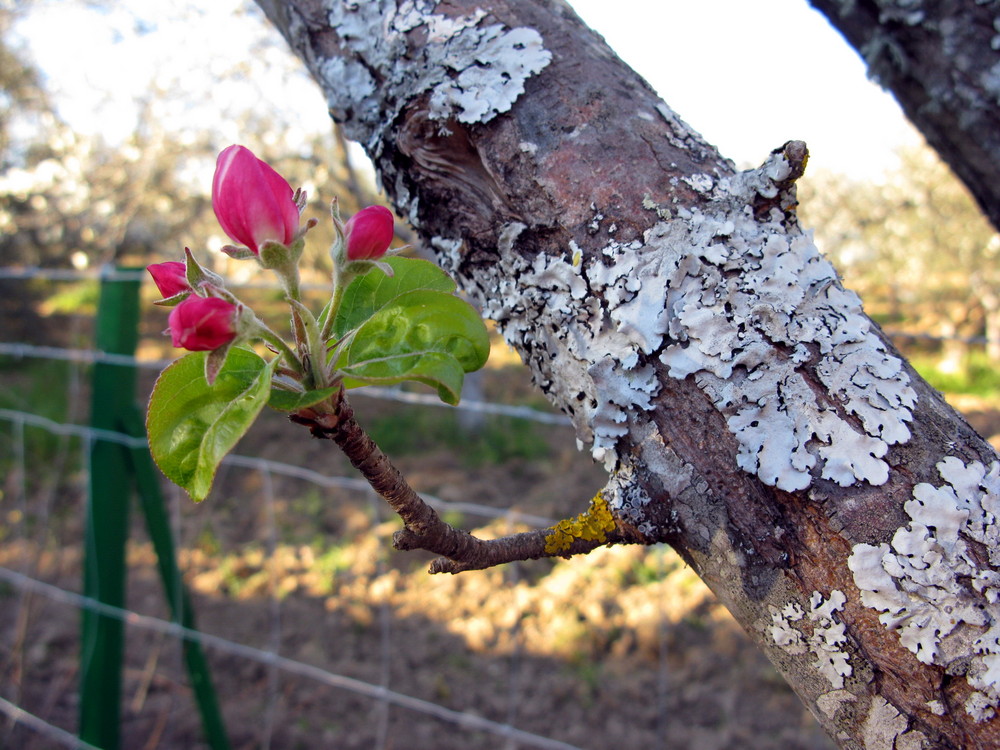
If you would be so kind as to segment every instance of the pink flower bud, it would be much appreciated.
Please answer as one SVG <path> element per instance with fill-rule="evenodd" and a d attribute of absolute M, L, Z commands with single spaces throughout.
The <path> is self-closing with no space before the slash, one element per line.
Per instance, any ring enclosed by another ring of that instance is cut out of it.
<path fill-rule="evenodd" d="M 244 146 L 234 145 L 223 150 L 219 155 L 213 181 L 212 200 L 215 213 L 222 228 L 231 239 L 251 249 L 255 254 L 259 254 L 260 246 L 268 239 L 288 246 L 299 229 L 299 210 L 293 198 L 293 192 L 287 181 Z"/>
<path fill-rule="evenodd" d="M 191 287 L 187 280 L 185 263 L 178 261 L 168 261 L 147 266 L 146 270 L 150 273 L 162 297 L 166 299 L 186 291 L 191 291 Z"/>
<path fill-rule="evenodd" d="M 173 309 L 168 318 L 170 331 L 174 346 L 192 351 L 212 351 L 234 340 L 237 334 L 236 328 L 237 306 L 227 301 L 213 297 L 204 297 L 191 296 Z"/>
<path fill-rule="evenodd" d="M 346 239 L 347 257 L 348 261 L 367 260 L 376 260 L 384 256 L 394 236 L 394 220 L 392 212 L 382 206 L 370 206 L 359 211 L 346 222 L 344 229 Z"/>

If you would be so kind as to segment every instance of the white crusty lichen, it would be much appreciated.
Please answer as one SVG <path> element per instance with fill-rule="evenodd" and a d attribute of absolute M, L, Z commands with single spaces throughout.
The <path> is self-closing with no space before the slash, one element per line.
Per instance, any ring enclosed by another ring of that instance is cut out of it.
<path fill-rule="evenodd" d="M 897 742 L 905 731 L 908 723 L 907 719 L 892 705 L 879 695 L 875 695 L 871 699 L 868 712 L 861 728 L 865 750 L 903 750 Z M 910 750 L 912 744 L 905 749 Z"/>
<path fill-rule="evenodd" d="M 723 414 L 739 444 L 738 465 L 784 490 L 804 490 L 816 475 L 846 486 L 861 481 L 884 484 L 890 469 L 883 459 L 890 445 L 906 441 L 916 397 L 900 361 L 887 351 L 863 313 L 857 296 L 841 287 L 832 266 L 820 256 L 810 235 L 786 224 L 786 215 L 776 207 L 763 219 L 753 216 L 754 199 L 778 195 L 776 183 L 789 177 L 790 163 L 778 152 L 759 169 L 731 176 L 687 180 L 709 199 L 706 209 L 666 209 L 647 202 L 660 220 L 639 239 L 626 243 L 612 240 L 598 252 L 583 256 L 574 244 L 563 257 L 533 256 L 530 260 L 516 250 L 517 234 L 485 287 L 484 314 L 496 321 L 510 343 L 525 354 L 543 388 L 559 378 L 560 405 L 573 415 L 579 438 L 590 445 L 596 458 L 615 466 L 617 441 L 628 432 L 632 416 L 650 410 L 662 385 L 654 363 L 659 360 L 673 378 L 692 378 Z M 442 259 L 458 268 L 460 258 Z"/>
<path fill-rule="evenodd" d="M 857 696 L 845 689 L 834 689 L 820 695 L 816 700 L 817 708 L 826 716 L 833 718 L 842 706 L 857 701 Z"/>
<path fill-rule="evenodd" d="M 894 23 L 898 23 L 915 26 L 924 22 L 926 18 L 926 13 L 924 9 L 924 0 L 876 0 L 879 13 L 879 24 L 885 25 Z"/>
<path fill-rule="evenodd" d="M 664 332 L 649 328 L 649 323 L 662 316 L 663 300 L 641 292 L 641 280 L 632 273 L 643 249 L 641 241 L 625 245 L 611 243 L 603 253 L 614 262 L 586 262 L 577 248 L 570 248 L 565 259 L 537 255 L 531 262 L 512 252 L 507 258 L 510 265 L 496 281 L 498 288 L 484 300 L 484 315 L 498 322 L 509 342 L 525 351 L 549 351 L 553 361 L 561 362 L 560 373 L 566 380 L 558 391 L 567 396 L 567 410 L 573 414 L 579 438 L 590 445 L 596 459 L 608 461 L 609 468 L 618 462 L 613 447 L 627 433 L 629 413 L 649 410 L 660 386 L 654 368 L 639 357 L 654 351 Z M 551 380 L 536 368 L 536 374 L 544 388 Z M 573 361 L 579 366 L 566 367 Z"/>
<path fill-rule="evenodd" d="M 936 465 L 945 483 L 938 487 L 925 482 L 914 486 L 912 498 L 903 505 L 911 523 L 896 532 L 890 543 L 855 545 L 848 561 L 863 604 L 880 612 L 879 621 L 899 635 L 900 642 L 923 663 L 944 666 L 951 674 L 964 674 L 974 691 L 964 707 L 978 722 L 993 717 L 1000 702 L 1000 574 L 996 569 L 1000 564 L 1000 464 L 994 461 L 988 469 L 978 461 L 966 464 L 956 457 L 946 457 Z M 977 560 L 981 550 L 989 560 Z"/>
<path fill-rule="evenodd" d="M 806 649 L 803 634 L 793 623 L 802 621 L 805 615 L 804 610 L 797 602 L 790 602 L 780 609 L 770 605 L 772 624 L 770 628 L 771 637 L 774 643 L 790 654 L 796 655 L 804 653 Z"/>
<path fill-rule="evenodd" d="M 770 627 L 770 635 L 775 644 L 790 654 L 796 655 L 810 652 L 814 658 L 813 667 L 828 680 L 834 689 L 843 689 L 844 679 L 852 674 L 849 657 L 843 647 L 847 640 L 845 625 L 836 619 L 835 613 L 842 608 L 847 598 L 840 590 L 833 590 L 828 600 L 819 592 L 812 592 L 808 614 L 797 602 L 790 602 L 784 608 L 770 607 L 772 623 Z M 803 627 L 807 615 L 811 625 L 807 628 Z"/>
<path fill-rule="evenodd" d="M 946 708 L 943 702 L 940 700 L 934 699 L 936 700 L 927 701 L 925 704 L 929 711 L 936 716 L 943 716 L 946 712 Z"/>
<path fill-rule="evenodd" d="M 691 375 L 723 413 L 740 444 L 738 464 L 770 484 L 789 491 L 808 488 L 815 468 L 820 476 L 846 486 L 862 480 L 877 485 L 888 480 L 888 465 L 882 460 L 890 445 L 909 439 L 908 427 L 916 397 L 899 360 L 888 353 L 862 312 L 859 298 L 841 287 L 830 264 L 820 256 L 809 234 L 786 232 L 772 211 L 772 221 L 756 221 L 745 206 L 753 191 L 765 196 L 776 189 L 771 181 L 787 177 L 789 166 L 782 155 L 776 155 L 759 170 L 745 173 L 713 190 L 724 206 L 728 192 L 731 209 L 714 215 L 682 212 L 690 227 L 677 231 L 679 223 L 670 224 L 663 241 L 672 246 L 680 239 L 696 248 L 697 267 L 668 292 L 669 342 L 659 357 L 675 378 Z M 821 399 L 805 374 L 808 364 L 828 392 Z"/>
<path fill-rule="evenodd" d="M 330 111 L 343 123 L 347 136 L 368 145 L 369 153 L 376 154 L 385 128 L 395 121 L 403 107 L 423 93 L 429 93 L 429 117 L 443 123 L 451 118 L 464 123 L 487 122 L 500 113 L 507 112 L 524 90 L 525 80 L 545 68 L 552 59 L 536 29 L 521 27 L 511 29 L 486 19 L 487 13 L 480 9 L 468 15 L 451 17 L 435 12 L 439 3 L 428 0 L 405 0 L 399 4 L 386 0 L 325 0 L 327 21 L 352 56 L 337 55 L 309 60 L 328 95 Z M 379 97 L 371 96 L 378 87 Z"/>
<path fill-rule="evenodd" d="M 644 535 L 651 536 L 656 532 L 647 519 L 645 508 L 652 500 L 635 480 L 634 475 L 634 467 L 628 463 L 622 463 L 609 478 L 608 482 L 601 492 L 610 509 L 614 509 L 619 517 L 634 525 Z"/>
<path fill-rule="evenodd" d="M 434 85 L 429 114 L 432 119 L 446 120 L 452 117 L 463 123 L 486 122 L 496 115 L 508 111 L 516 100 L 524 91 L 524 82 L 532 75 L 539 72 L 551 61 L 551 53 L 544 49 L 541 37 L 535 29 L 521 28 L 507 30 L 501 25 L 496 24 L 481 28 L 467 29 L 456 38 L 442 64 L 459 72 Z"/>

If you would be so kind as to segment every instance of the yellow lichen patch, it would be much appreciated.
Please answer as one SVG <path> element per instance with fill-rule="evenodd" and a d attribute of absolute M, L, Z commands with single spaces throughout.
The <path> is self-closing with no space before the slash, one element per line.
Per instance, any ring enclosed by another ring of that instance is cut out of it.
<path fill-rule="evenodd" d="M 551 554 L 556 554 L 568 550 L 574 541 L 578 539 L 602 543 L 606 541 L 607 533 L 614 530 L 616 526 L 614 519 L 602 494 L 598 492 L 592 500 L 588 510 L 572 519 L 565 519 L 557 523 L 546 537 L 545 542 L 545 552 Z"/>

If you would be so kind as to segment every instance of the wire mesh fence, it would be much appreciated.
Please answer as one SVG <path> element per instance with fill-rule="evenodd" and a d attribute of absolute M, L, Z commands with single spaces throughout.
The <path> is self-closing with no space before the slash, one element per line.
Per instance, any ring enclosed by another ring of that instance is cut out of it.
<path fill-rule="evenodd" d="M 0 748 L 90 747 L 77 738 L 80 703 L 81 613 L 92 612 L 124 624 L 120 728 L 123 748 L 208 747 L 183 646 L 196 641 L 205 652 L 231 747 L 447 748 L 759 747 L 820 748 L 828 743 L 764 658 L 753 649 L 696 577 L 667 549 L 618 548 L 566 562 L 540 561 L 444 578 L 425 574 L 427 556 L 392 552 L 391 536 L 400 524 L 342 458 L 275 413 L 267 415 L 224 462 L 211 498 L 196 506 L 178 489 L 162 484 L 179 570 L 195 604 L 196 627 L 181 624 L 159 578 L 157 552 L 138 516 L 128 520 L 128 590 L 124 607 L 110 606 L 84 592 L 85 510 L 94 446 L 110 443 L 141 452 L 145 438 L 88 424 L 90 373 L 100 363 L 138 368 L 140 402 L 166 359 L 148 351 L 138 358 L 38 340 L 0 342 L 0 459 L 3 469 L 0 552 L 0 714 Z M 604 476 L 577 448 L 565 417 L 511 401 L 511 380 L 527 378 L 520 368 L 487 371 L 483 398 L 463 400 L 457 411 L 422 393 L 371 388 L 355 397 L 357 411 L 425 498 L 451 522 L 487 535 L 540 526 L 581 510 Z M 5 270 L 0 278 L 51 283 L 81 280 L 77 273 Z M 459 413 L 477 417 L 463 425 Z"/>

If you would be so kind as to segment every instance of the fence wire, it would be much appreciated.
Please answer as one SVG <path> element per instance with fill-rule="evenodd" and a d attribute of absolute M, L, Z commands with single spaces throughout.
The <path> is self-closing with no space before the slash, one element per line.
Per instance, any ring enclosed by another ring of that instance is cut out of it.
<path fill-rule="evenodd" d="M 366 480 L 357 477 L 331 476 L 300 466 L 258 457 L 235 454 L 229 454 L 222 459 L 222 465 L 241 467 L 303 480 L 317 487 L 345 489 L 361 492 L 370 492 L 370 487 Z M 82 425 L 62 423 L 28 412 L 0 408 L 0 419 L 19 425 L 28 425 L 40 428 L 56 435 L 77 437 L 87 441 L 100 440 L 122 445 L 129 448 L 145 448 L 148 444 L 146 438 Z M 542 528 L 553 525 L 556 520 L 511 509 L 504 509 L 468 502 L 447 501 L 428 493 L 420 493 L 422 498 L 437 511 L 443 513 L 452 512 L 477 516 L 490 519 L 504 518 L 513 523 Z"/>
<path fill-rule="evenodd" d="M 0 697 L 0 711 L 13 722 L 24 726 L 64 747 L 80 750 L 100 750 L 102 749 L 81 740 L 74 735 L 24 710 L 18 706 Z M 0 576 L 6 580 L 6 573 L 12 572 L 0 567 Z M 16 586 L 15 582 L 7 581 Z"/>
<path fill-rule="evenodd" d="M 119 619 L 129 627 L 172 638 L 196 641 L 219 652 L 260 664 L 267 668 L 267 693 L 261 748 L 271 747 L 282 673 L 301 677 L 377 701 L 382 708 L 377 719 L 376 747 L 385 747 L 389 731 L 389 707 L 395 707 L 419 713 L 468 731 L 486 732 L 502 741 L 505 747 L 528 747 L 557 750 L 571 750 L 577 746 L 520 729 L 512 724 L 517 714 L 514 703 L 508 704 L 508 723 L 494 721 L 470 711 L 459 711 L 390 689 L 392 614 L 387 601 L 380 606 L 381 652 L 381 677 L 376 685 L 280 655 L 282 628 L 281 597 L 272 595 L 267 648 L 258 648 L 127 609 L 120 609 L 30 576 L 34 566 L 19 571 L 0 565 L 0 580 L 18 591 L 21 609 L 27 596 L 40 594 L 51 601 Z M 229 454 L 222 463 L 261 473 L 266 517 L 265 542 L 269 558 L 274 554 L 277 543 L 275 500 L 271 477 L 278 475 L 305 481 L 318 488 L 346 490 L 377 500 L 365 480 L 355 477 L 325 475 L 309 468 L 252 456 Z M 22 484 L 18 493 L 24 506 L 27 501 L 24 427 L 33 427 L 66 439 L 78 438 L 85 457 L 94 441 L 106 441 L 132 448 L 147 448 L 145 438 L 73 423 L 60 422 L 29 412 L 13 409 L 0 409 L 0 419 L 14 425 L 15 453 L 22 457 L 16 470 Z M 163 370 L 172 360 L 140 358 L 87 349 L 74 349 L 14 341 L 0 343 L 0 355 L 67 362 L 83 366 L 103 363 L 152 370 Z M 110 270 L 83 272 L 68 269 L 0 268 L 0 279 L 64 281 L 103 280 L 133 281 L 145 278 L 145 272 Z M 440 513 L 461 513 L 488 519 L 506 519 L 508 525 L 548 526 L 554 522 L 549 518 L 467 502 L 451 502 L 423 493 L 424 499 Z M 61 746 L 89 750 L 95 747 L 11 702 L 0 697 L 0 710 L 13 725 L 25 727 Z M 552 425 L 569 425 L 566 417 L 529 408 L 467 399 L 459 407 L 466 412 L 510 417 Z M 359 396 L 425 406 L 441 406 L 437 398 L 396 388 L 369 388 Z M 371 503 L 376 518 L 382 512 L 379 503 Z M 271 590 L 274 595 L 279 588 L 272 572 Z M 270 288 L 268 284 L 241 284 L 245 287 Z M 377 564 L 385 570 L 384 555 Z"/>
<path fill-rule="evenodd" d="M 356 393 L 358 397 L 378 399 L 423 406 L 433 406 L 474 413 L 511 417 L 544 424 L 567 426 L 571 425 L 569 418 L 563 415 L 541 411 L 530 407 L 464 399 L 454 406 L 445 404 L 434 395 L 407 391 L 397 388 L 368 386 Z M 0 354 L 18 358 L 35 358 L 89 364 L 102 363 L 134 367 L 149 370 L 158 371 L 173 363 L 168 359 L 147 359 L 87 349 L 76 349 L 26 344 L 18 342 L 0 342 Z"/>
<path fill-rule="evenodd" d="M 24 591 L 43 595 L 54 601 L 121 620 L 129 626 L 181 639 L 200 642 L 204 646 L 314 681 L 321 684 L 355 693 L 384 703 L 421 713 L 467 730 L 483 731 L 496 736 L 514 740 L 521 744 L 546 750 L 580 750 L 577 746 L 524 731 L 512 726 L 487 719 L 471 712 L 452 710 L 438 704 L 396 692 L 385 687 L 330 672 L 317 667 L 281 656 L 273 650 L 260 649 L 196 630 L 185 628 L 178 624 L 109 605 L 26 576 L 5 567 L 0 567 L 0 580 Z M 86 748 L 92 747 L 55 726 L 47 725 L 46 733 L 56 738 L 65 737 Z M 31 727 L 40 730 L 43 722 L 36 717 Z M 21 711 L 10 703 L 12 711 Z M 21 716 L 8 713 L 13 719 Z"/>
<path fill-rule="evenodd" d="M 121 281 L 150 281 L 146 271 L 126 270 L 108 268 L 85 270 L 50 268 L 34 266 L 0 267 L 0 280 L 40 280 L 57 282 L 72 282 L 110 280 Z M 967 336 L 930 334 L 925 332 L 912 332 L 889 329 L 882 330 L 889 338 L 915 340 L 936 343 L 954 342 L 972 345 L 986 345 L 1000 342 L 985 336 Z M 235 288 L 276 291 L 281 288 L 272 282 L 243 281 L 234 281 L 229 284 Z M 329 285 L 316 283 L 305 283 L 301 285 L 302 290 L 321 291 L 329 291 Z"/>
<path fill-rule="evenodd" d="M 268 648 L 258 648 L 127 609 L 117 608 L 43 581 L 7 567 L 0 566 L 0 580 L 19 591 L 22 597 L 31 594 L 41 595 L 55 602 L 95 612 L 121 620 L 129 627 L 178 639 L 196 641 L 219 652 L 260 664 L 269 670 L 263 748 L 270 747 L 282 672 L 375 700 L 387 709 L 391 706 L 419 713 L 452 725 L 463 731 L 485 732 L 507 742 L 509 747 L 525 747 L 558 750 L 579 750 L 577 746 L 520 729 L 510 723 L 497 722 L 468 711 L 457 711 L 433 702 L 389 689 L 391 626 L 391 613 L 384 603 L 380 613 L 382 679 L 378 685 L 333 672 L 278 654 L 281 638 L 281 598 L 275 595 L 271 599 Z M 320 487 L 345 489 L 372 495 L 370 487 L 362 480 L 350 477 L 328 476 L 297 466 L 250 456 L 229 455 L 223 463 L 260 471 L 264 480 L 263 493 L 267 518 L 265 524 L 266 544 L 269 556 L 273 556 L 276 546 L 275 515 L 275 496 L 269 480 L 273 473 L 304 480 Z M 87 446 L 98 440 L 116 443 L 131 448 L 145 448 L 147 440 L 122 433 L 73 424 L 60 423 L 31 413 L 0 408 L 0 419 L 14 424 L 17 455 L 24 455 L 24 427 L 29 426 L 60 436 L 78 438 Z M 9 701 L 1 700 L 0 709 L 11 721 L 26 727 L 65 747 L 94 748 L 63 729 L 25 711 Z M 550 525 L 550 519 L 469 503 L 452 503 L 424 494 L 425 499 L 440 512 L 456 511 L 491 518 L 507 518 L 510 523 Z M 383 711 L 379 722 L 377 747 L 384 747 L 388 729 L 388 713 Z M 23 466 L 18 471 L 23 477 L 25 470 Z M 272 580 L 272 592 L 278 588 Z"/>
<path fill-rule="evenodd" d="M 442 705 L 450 685 L 440 685 L 426 694 L 442 702 L 419 697 L 400 683 L 413 666 L 399 663 L 405 626 L 387 596 L 376 603 L 372 627 L 378 634 L 374 653 L 363 655 L 376 667 L 365 679 L 282 653 L 282 646 L 294 624 L 273 560 L 279 550 L 280 526 L 288 501 L 276 488 L 278 478 L 298 481 L 318 490 L 337 491 L 357 500 L 354 507 L 368 506 L 368 533 L 391 517 L 365 481 L 357 476 L 328 475 L 308 467 L 251 455 L 229 454 L 222 465 L 244 469 L 255 478 L 254 498 L 239 496 L 239 503 L 260 503 L 254 529 L 267 559 L 261 565 L 269 598 L 261 629 L 252 632 L 264 642 L 256 646 L 203 629 L 195 630 L 131 607 L 118 609 L 49 581 L 39 561 L 49 553 L 38 540 L 46 536 L 58 555 L 68 552 L 61 528 L 28 534 L 28 497 L 38 480 L 27 481 L 27 445 L 32 429 L 60 437 L 65 451 L 77 441 L 84 460 L 95 442 L 108 441 L 135 449 L 147 448 L 146 439 L 74 423 L 80 417 L 72 412 L 62 422 L 18 408 L 0 408 L 0 420 L 11 425 L 16 480 L 0 487 L 17 500 L 22 520 L 19 542 L 35 542 L 38 557 L 20 557 L 19 565 L 0 564 L 0 583 L 17 591 L 19 616 L 26 622 L 32 597 L 76 610 L 96 612 L 125 622 L 127 632 L 156 635 L 163 642 L 197 641 L 205 648 L 261 668 L 263 705 L 255 717 L 259 724 L 255 747 L 277 747 L 282 701 L 288 701 L 293 677 L 372 702 L 367 727 L 375 749 L 399 745 L 416 747 L 404 730 L 391 728 L 399 712 L 443 723 L 452 731 L 484 733 L 493 749 L 537 748 L 563 750 L 590 746 L 587 732 L 575 725 L 567 737 L 581 743 L 577 745 L 518 727 L 534 721 L 533 729 L 553 727 L 548 717 L 540 717 L 532 692 L 539 669 L 527 643 L 533 615 L 516 592 L 503 628 L 507 651 L 499 649 L 502 675 L 476 675 L 474 679 L 499 683 L 495 692 L 505 702 L 490 707 L 491 719 L 477 706 L 463 710 Z M 626 688 L 628 708 L 641 704 L 652 717 L 645 747 L 674 747 L 699 745 L 698 727 L 681 736 L 668 705 L 677 706 L 676 680 L 667 657 L 671 638 L 667 602 L 659 598 L 651 607 L 656 655 L 650 682 Z M 171 360 L 118 355 L 97 351 L 14 341 L 0 343 L 0 356 L 71 362 L 75 397 L 87 367 L 101 363 L 161 371 Z M 453 513 L 485 519 L 509 532 L 524 526 L 543 528 L 555 523 L 547 516 L 420 493 L 440 514 Z M 94 748 L 45 718 L 46 711 L 29 712 L 16 701 L 0 698 L 0 711 L 14 728 L 21 727 L 47 739 L 48 746 Z M 142 271 L 0 268 L 0 279 L 69 282 L 110 280 L 148 280 Z M 460 412 L 513 418 L 549 426 L 571 425 L 564 415 L 478 399 L 465 399 L 456 407 Z M 623 706 L 610 718 L 599 705 L 587 707 L 587 701 L 598 701 L 603 680 L 611 678 L 569 658 L 563 668 L 580 671 L 575 680 L 589 687 L 583 698 L 569 694 L 562 700 L 585 704 L 582 711 L 601 727 L 609 719 L 623 721 Z M 422 406 L 445 406 L 434 396 L 393 388 L 368 387 L 356 392 L 358 398 L 372 398 Z M 169 508 L 178 549 L 198 547 L 181 520 L 181 491 L 173 488 Z M 530 574 L 515 563 L 497 573 L 497 592 L 514 590 Z M 374 580 L 390 580 L 395 572 L 385 546 L 377 546 Z M 59 478 L 50 482 L 43 517 L 61 518 L 51 507 Z M 88 479 L 65 468 L 66 481 L 85 488 Z M 654 558 L 652 575 L 666 577 L 662 556 Z M 326 638 L 347 638 L 349 633 L 315 634 L 321 649 Z M 143 698 L 152 690 L 153 674 L 143 675 Z M 151 736 L 169 738 L 171 729 L 167 725 Z M 173 703 L 165 716 L 188 709 Z M 588 625 L 581 619 L 568 624 L 579 631 Z M 443 618 L 439 630 L 447 636 L 449 623 Z M 156 742 L 151 737 L 145 747 L 167 747 Z M 274 289 L 266 283 L 241 285 Z M 631 673 L 622 681 L 637 680 Z M 465 658 L 449 652 L 446 657 Z"/>

